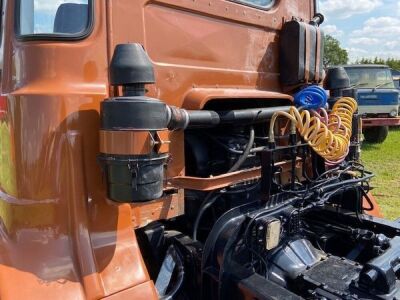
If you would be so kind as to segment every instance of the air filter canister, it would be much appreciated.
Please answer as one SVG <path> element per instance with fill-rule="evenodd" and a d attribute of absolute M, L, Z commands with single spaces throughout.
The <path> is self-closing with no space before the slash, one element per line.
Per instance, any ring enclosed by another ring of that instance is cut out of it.
<path fill-rule="evenodd" d="M 120 97 L 109 99 L 101 103 L 100 159 L 106 175 L 108 190 L 108 197 L 112 200 L 119 202 L 142 202 L 160 198 L 163 193 L 164 169 L 168 158 L 169 146 L 167 124 L 168 118 L 167 107 L 162 101 L 141 96 L 134 97 Z"/>
<path fill-rule="evenodd" d="M 100 153 L 99 157 L 106 175 L 109 199 L 119 202 L 142 202 L 160 198 L 163 194 L 164 168 L 169 157 L 168 124 L 171 114 L 166 104 L 159 100 L 144 96 L 146 92 L 145 85 L 155 83 L 154 71 L 150 60 L 142 45 L 138 44 L 121 44 L 116 46 L 110 66 L 110 84 L 115 87 L 122 87 L 123 96 L 107 99 L 101 103 Z"/>

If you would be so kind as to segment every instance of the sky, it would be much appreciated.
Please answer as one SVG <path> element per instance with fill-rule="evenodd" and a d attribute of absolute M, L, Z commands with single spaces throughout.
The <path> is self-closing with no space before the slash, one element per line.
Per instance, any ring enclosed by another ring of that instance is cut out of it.
<path fill-rule="evenodd" d="M 342 47 L 349 51 L 350 63 L 363 57 L 372 58 L 376 57 L 387 58 L 395 58 L 400 59 L 400 0 L 320 0 L 320 10 L 325 15 L 326 20 L 323 25 L 325 33 L 329 34 L 336 38 L 340 41 Z"/>

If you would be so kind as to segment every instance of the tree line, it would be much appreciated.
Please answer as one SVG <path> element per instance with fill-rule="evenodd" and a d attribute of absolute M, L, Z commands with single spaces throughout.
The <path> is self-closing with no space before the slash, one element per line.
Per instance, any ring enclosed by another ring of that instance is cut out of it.
<path fill-rule="evenodd" d="M 384 59 L 376 57 L 374 59 L 364 58 L 359 59 L 361 60 L 356 60 L 355 64 L 381 64 L 386 65 L 393 69 L 398 70 L 400 70 L 400 60 L 392 58 Z"/>

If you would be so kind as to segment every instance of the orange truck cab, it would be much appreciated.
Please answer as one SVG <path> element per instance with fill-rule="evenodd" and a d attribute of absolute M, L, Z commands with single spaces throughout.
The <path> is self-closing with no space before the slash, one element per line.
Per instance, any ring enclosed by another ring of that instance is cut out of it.
<path fill-rule="evenodd" d="M 357 160 L 359 146 L 356 108 L 347 91 L 346 78 L 339 72 L 330 75 L 325 87 L 339 93 L 334 107 L 295 108 L 296 94 L 306 105 L 314 96 L 326 104 L 326 93 L 319 87 L 324 79 L 322 67 L 323 32 L 318 28 L 324 17 L 318 13 L 316 1 L 265 0 L 2 0 L 1 7 L 0 188 L 0 299 L 11 299 L 339 299 L 392 299 L 399 296 L 400 242 L 400 224 L 365 215 L 377 206 L 368 196 L 370 174 Z"/>

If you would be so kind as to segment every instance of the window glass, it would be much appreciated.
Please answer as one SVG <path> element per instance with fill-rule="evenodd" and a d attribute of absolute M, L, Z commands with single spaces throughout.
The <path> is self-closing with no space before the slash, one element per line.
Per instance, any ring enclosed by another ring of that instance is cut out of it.
<path fill-rule="evenodd" d="M 255 6 L 261 8 L 269 8 L 274 4 L 274 0 L 234 0 L 232 1 L 237 2 L 245 4 L 252 6 Z"/>
<path fill-rule="evenodd" d="M 400 79 L 396 79 L 394 80 L 395 88 L 400 89 Z"/>
<path fill-rule="evenodd" d="M 393 80 L 392 75 L 389 69 L 381 68 L 372 68 L 374 67 L 368 68 L 358 67 L 352 68 L 346 67 L 346 71 L 350 79 L 351 85 L 357 86 L 359 88 L 394 88 L 394 84 Z"/>
<path fill-rule="evenodd" d="M 18 21 L 17 25 L 18 31 L 20 36 L 33 35 L 79 36 L 86 32 L 90 24 L 90 0 L 19 0 L 18 5 Z"/>

